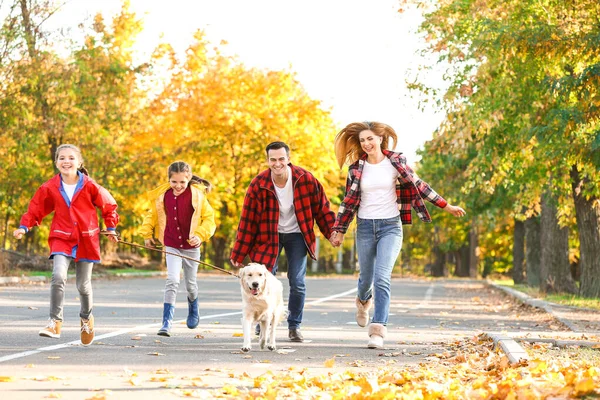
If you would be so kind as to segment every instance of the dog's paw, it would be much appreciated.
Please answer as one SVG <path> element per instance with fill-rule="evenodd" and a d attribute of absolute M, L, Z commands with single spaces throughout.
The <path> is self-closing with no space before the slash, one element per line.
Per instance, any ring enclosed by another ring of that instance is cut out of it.
<path fill-rule="evenodd" d="M 268 350 L 273 351 L 277 350 L 276 349 L 276 346 L 274 345 L 269 345 L 267 346 Z"/>
<path fill-rule="evenodd" d="M 251 349 L 251 347 L 250 346 L 246 347 L 244 345 L 241 349 L 243 353 L 244 352 L 245 353 L 250 351 Z"/>

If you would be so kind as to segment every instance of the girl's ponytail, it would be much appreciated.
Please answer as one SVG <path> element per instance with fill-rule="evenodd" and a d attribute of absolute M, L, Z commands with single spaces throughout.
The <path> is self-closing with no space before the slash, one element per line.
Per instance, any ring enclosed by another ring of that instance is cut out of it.
<path fill-rule="evenodd" d="M 206 187 L 206 192 L 209 193 L 212 189 L 212 184 L 207 180 L 199 177 L 195 175 L 192 175 L 192 177 L 190 180 L 190 184 L 198 184 L 205 185 Z"/>
<path fill-rule="evenodd" d="M 206 189 L 207 193 L 213 188 L 210 182 L 204 179 L 192 174 L 192 170 L 191 166 L 187 163 L 183 161 L 176 161 L 171 164 L 168 168 L 168 177 L 171 178 L 172 173 L 185 173 L 191 175 L 190 179 L 189 184 L 198 184 L 204 185 L 208 188 Z"/>

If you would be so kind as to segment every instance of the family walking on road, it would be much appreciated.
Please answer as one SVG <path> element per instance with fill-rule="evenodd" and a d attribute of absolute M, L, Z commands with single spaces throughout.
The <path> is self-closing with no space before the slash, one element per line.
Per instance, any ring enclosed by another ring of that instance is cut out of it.
<path fill-rule="evenodd" d="M 254 178 L 247 189 L 230 260 L 235 267 L 242 267 L 247 260 L 264 265 L 274 276 L 277 272 L 279 255 L 285 249 L 289 284 L 288 315 L 288 338 L 295 343 L 305 339 L 300 331 L 305 301 L 307 256 L 316 259 L 315 224 L 334 247 L 340 246 L 351 222 L 356 215 L 358 259 L 360 268 L 356 306 L 356 322 L 361 327 L 368 326 L 368 348 L 382 348 L 386 337 L 391 295 L 391 274 L 402 245 L 402 224 L 412 224 L 412 209 L 423 222 L 432 222 L 424 199 L 457 217 L 466 215 L 462 208 L 450 204 L 439 195 L 408 166 L 403 155 L 388 149 L 397 145 L 397 135 L 391 126 L 376 122 L 356 122 L 348 125 L 337 134 L 334 144 L 335 154 L 340 167 L 349 164 L 345 196 L 335 216 L 321 183 L 308 171 L 291 163 L 291 151 L 287 144 L 279 141 L 268 144 L 265 149 L 268 168 Z M 94 323 L 92 312 L 91 272 L 93 263 L 99 262 L 99 228 L 95 208 L 100 208 L 107 230 L 114 231 L 118 222 L 117 204 L 109 193 L 87 176 L 80 150 L 74 145 L 61 145 L 56 152 L 56 163 L 59 173 L 36 192 L 14 235 L 18 239 L 51 212 L 55 211 L 49 239 L 50 255 L 54 263 L 51 288 L 50 321 L 39 335 L 58 338 L 63 320 L 62 309 L 67 270 L 71 261 L 75 261 L 77 287 L 81 296 L 81 340 L 84 345 L 93 342 Z M 193 330 L 199 323 L 198 288 L 196 278 L 198 264 L 187 259 L 200 259 L 200 245 L 214 234 L 216 227 L 214 212 L 207 199 L 211 186 L 209 182 L 193 175 L 190 164 L 178 160 L 168 167 L 168 181 L 149 192 L 150 208 L 139 231 L 146 246 L 155 246 L 155 238 L 167 248 L 167 277 L 164 296 L 162 325 L 157 334 L 170 337 L 176 297 L 182 268 L 186 286 L 188 306 L 187 327 Z M 117 235 L 108 237 L 118 242 Z"/>

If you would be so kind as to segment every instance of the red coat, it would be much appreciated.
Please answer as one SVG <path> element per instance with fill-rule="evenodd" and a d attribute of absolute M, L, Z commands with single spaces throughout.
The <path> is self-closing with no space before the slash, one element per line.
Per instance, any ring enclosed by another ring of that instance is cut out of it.
<path fill-rule="evenodd" d="M 245 197 L 235 243 L 230 258 L 241 264 L 248 255 L 251 261 L 266 265 L 269 271 L 273 269 L 279 253 L 278 229 L 279 215 L 279 206 L 269 168 L 254 178 L 249 186 Z M 330 209 L 330 205 L 323 188 L 319 181 L 309 172 L 302 168 L 289 164 L 292 171 L 292 177 L 295 212 L 298 224 L 305 241 L 310 257 L 315 259 L 316 241 L 314 230 L 315 221 L 324 237 L 329 238 L 332 232 L 331 228 L 335 221 L 335 214 Z"/>
<path fill-rule="evenodd" d="M 28 230 L 32 227 L 39 225 L 44 217 L 54 211 L 48 241 L 51 255 L 59 254 L 75 258 L 76 261 L 100 262 L 100 244 L 99 235 L 100 231 L 96 207 L 100 210 L 107 229 L 114 230 L 119 220 L 116 202 L 109 192 L 86 175 L 79 173 L 79 181 L 70 204 L 62 187 L 60 173 L 46 182 L 37 190 L 29 204 L 27 212 L 21 217 L 21 227 Z"/>

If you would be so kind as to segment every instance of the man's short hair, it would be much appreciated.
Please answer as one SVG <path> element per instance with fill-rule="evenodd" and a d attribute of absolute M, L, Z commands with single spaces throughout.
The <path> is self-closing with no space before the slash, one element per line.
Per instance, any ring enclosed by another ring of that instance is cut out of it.
<path fill-rule="evenodd" d="M 280 141 L 274 141 L 276 142 L 272 142 L 267 145 L 265 150 L 266 150 L 267 157 L 270 150 L 277 150 L 283 148 L 286 150 L 286 153 L 289 158 L 290 150 L 289 146 L 285 143 Z"/>

